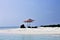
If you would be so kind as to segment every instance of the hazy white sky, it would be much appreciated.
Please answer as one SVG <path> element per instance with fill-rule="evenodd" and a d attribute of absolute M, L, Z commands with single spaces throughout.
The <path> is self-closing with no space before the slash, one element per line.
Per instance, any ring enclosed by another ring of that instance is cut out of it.
<path fill-rule="evenodd" d="M 33 20 L 37 20 L 33 23 L 31 24 L 34 25 L 40 25 L 51 24 L 55 24 L 60 23 L 60 0 L 0 0 L 0 26 L 16 26 L 17 25 L 18 26 L 23 23 L 24 20 L 30 18 L 35 19 Z"/>

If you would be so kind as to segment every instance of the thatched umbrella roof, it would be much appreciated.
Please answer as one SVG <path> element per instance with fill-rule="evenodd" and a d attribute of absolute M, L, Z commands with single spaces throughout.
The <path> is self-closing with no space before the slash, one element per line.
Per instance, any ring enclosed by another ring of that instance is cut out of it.
<path fill-rule="evenodd" d="M 23 21 L 28 23 L 29 21 L 29 23 L 35 21 L 31 19 L 30 19 Z"/>

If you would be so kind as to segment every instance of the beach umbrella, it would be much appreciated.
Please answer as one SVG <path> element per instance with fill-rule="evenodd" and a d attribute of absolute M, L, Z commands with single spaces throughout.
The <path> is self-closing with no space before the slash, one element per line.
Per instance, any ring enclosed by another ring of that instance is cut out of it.
<path fill-rule="evenodd" d="M 27 26 L 31 26 L 29 25 L 28 24 L 29 24 L 35 20 L 31 19 L 28 19 L 23 22 L 27 23 L 27 25 Z"/>

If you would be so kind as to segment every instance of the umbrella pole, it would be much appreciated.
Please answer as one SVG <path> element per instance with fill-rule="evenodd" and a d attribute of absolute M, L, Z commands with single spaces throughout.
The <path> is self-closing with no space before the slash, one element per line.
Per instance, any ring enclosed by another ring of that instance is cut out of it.
<path fill-rule="evenodd" d="M 28 24 L 27 22 L 27 26 L 28 28 Z"/>
<path fill-rule="evenodd" d="M 29 27 L 31 25 L 29 22 Z"/>
<path fill-rule="evenodd" d="M 30 23 L 27 23 L 27 27 L 30 26 Z"/>

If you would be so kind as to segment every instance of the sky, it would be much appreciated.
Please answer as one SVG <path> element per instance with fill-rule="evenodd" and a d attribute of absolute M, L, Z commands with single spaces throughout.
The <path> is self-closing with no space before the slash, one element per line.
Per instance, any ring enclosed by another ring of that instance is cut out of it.
<path fill-rule="evenodd" d="M 34 21 L 34 22 L 30 24 L 32 25 L 36 25 L 37 26 L 49 24 L 59 24 L 60 22 L 60 0 L 0 0 L 0 26 L 19 26 L 24 23 L 25 24 L 23 21 L 30 18 L 36 21 Z"/>

